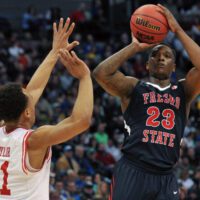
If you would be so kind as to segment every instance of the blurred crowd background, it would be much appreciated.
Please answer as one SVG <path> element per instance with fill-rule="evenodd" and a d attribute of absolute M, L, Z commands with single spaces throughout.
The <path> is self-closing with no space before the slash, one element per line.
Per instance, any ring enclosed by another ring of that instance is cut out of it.
<path fill-rule="evenodd" d="M 130 17 L 133 11 L 138 7 L 144 4 L 151 3 L 161 3 L 170 9 L 186 32 L 200 45 L 200 0 L 155 1 L 135 0 L 87 0 L 83 1 L 73 0 L 65 0 L 62 4 L 49 7 L 51 2 L 45 4 L 45 10 L 40 9 L 40 4 L 31 4 L 26 7 L 20 15 L 16 13 L 16 16 L 8 11 L 6 15 L 0 12 L 0 85 L 13 81 L 20 82 L 25 86 L 34 72 L 51 48 L 52 34 L 52 23 L 59 20 L 60 17 L 71 17 L 72 21 L 76 21 L 76 28 L 70 40 L 76 40 L 80 41 L 80 45 L 75 49 L 76 53 L 85 61 L 92 70 L 103 60 L 131 42 L 129 23 Z M 124 130 L 123 119 L 121 112 L 119 99 L 113 97 L 105 93 L 94 80 L 94 93 L 95 101 L 92 125 L 86 132 L 63 144 L 57 145 L 52 148 L 53 152 L 50 181 L 50 200 L 107 200 L 108 198 L 112 173 L 114 165 L 122 156 L 120 150 L 124 138 L 123 134 Z M 185 131 L 180 154 L 180 158 L 176 166 L 176 173 L 180 189 L 180 200 L 195 200 L 200 199 L 200 95 L 191 106 L 191 110 Z M 37 107 L 35 128 L 41 125 L 48 124 L 55 124 L 70 114 L 76 98 L 77 92 L 78 81 L 71 77 L 59 61 L 55 67 L 47 87 Z M 192 66 L 187 54 L 179 40 L 170 32 L 164 42 L 172 46 L 176 51 L 177 73 L 173 75 L 172 79 L 183 78 L 188 71 Z M 121 70 L 124 74 L 136 77 L 142 79 L 148 79 L 148 74 L 145 68 L 145 61 L 148 55 L 144 53 L 138 54 L 123 64 Z M 63 9 L 66 7 L 70 8 L 70 3 L 77 6 L 76 7 L 63 13 Z M 4 1 L 0 1 L 0 6 L 2 10 L 7 8 L 2 6 Z M 15 25 L 16 19 L 20 19 L 19 24 Z"/>

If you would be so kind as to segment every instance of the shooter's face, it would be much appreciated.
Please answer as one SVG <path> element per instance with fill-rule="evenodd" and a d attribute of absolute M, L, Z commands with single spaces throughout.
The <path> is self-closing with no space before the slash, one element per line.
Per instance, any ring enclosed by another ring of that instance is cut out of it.
<path fill-rule="evenodd" d="M 152 49 L 152 52 L 151 52 L 146 66 L 149 71 L 150 76 L 151 76 L 157 79 L 162 80 L 170 79 L 171 74 L 174 70 L 175 72 L 175 55 L 174 55 L 172 50 L 170 47 L 163 45 L 158 45 Z"/>

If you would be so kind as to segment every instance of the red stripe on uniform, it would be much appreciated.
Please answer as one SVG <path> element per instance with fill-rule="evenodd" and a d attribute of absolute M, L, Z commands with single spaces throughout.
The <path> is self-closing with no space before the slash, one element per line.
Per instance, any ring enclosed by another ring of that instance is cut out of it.
<path fill-rule="evenodd" d="M 31 131 L 27 131 L 27 132 L 24 136 L 22 146 L 22 168 L 25 174 L 27 174 L 26 170 L 27 170 L 25 159 L 27 146 L 27 140 L 31 134 L 33 132 Z"/>
<path fill-rule="evenodd" d="M 114 182 L 114 178 L 113 176 L 110 188 L 110 192 L 109 199 L 107 200 L 112 200 L 113 198 L 113 192 Z"/>

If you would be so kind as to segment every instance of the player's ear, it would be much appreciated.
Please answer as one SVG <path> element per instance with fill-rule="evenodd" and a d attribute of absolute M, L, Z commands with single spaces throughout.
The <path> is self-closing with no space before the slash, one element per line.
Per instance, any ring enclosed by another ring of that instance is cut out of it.
<path fill-rule="evenodd" d="M 26 118 L 30 118 L 31 112 L 29 108 L 26 108 L 24 112 L 25 119 Z"/>

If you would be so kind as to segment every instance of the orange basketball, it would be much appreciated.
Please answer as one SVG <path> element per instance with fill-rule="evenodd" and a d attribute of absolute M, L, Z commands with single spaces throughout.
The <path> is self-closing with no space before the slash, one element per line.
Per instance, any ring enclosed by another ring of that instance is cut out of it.
<path fill-rule="evenodd" d="M 157 6 L 152 4 L 147 4 L 143 6 L 142 6 L 135 10 L 131 17 L 130 24 L 131 30 L 136 38 L 141 42 L 150 43 L 157 43 L 161 42 L 165 38 L 167 34 L 169 29 L 167 20 L 163 14 L 162 15 L 159 11 L 155 10 L 160 7 Z"/>

